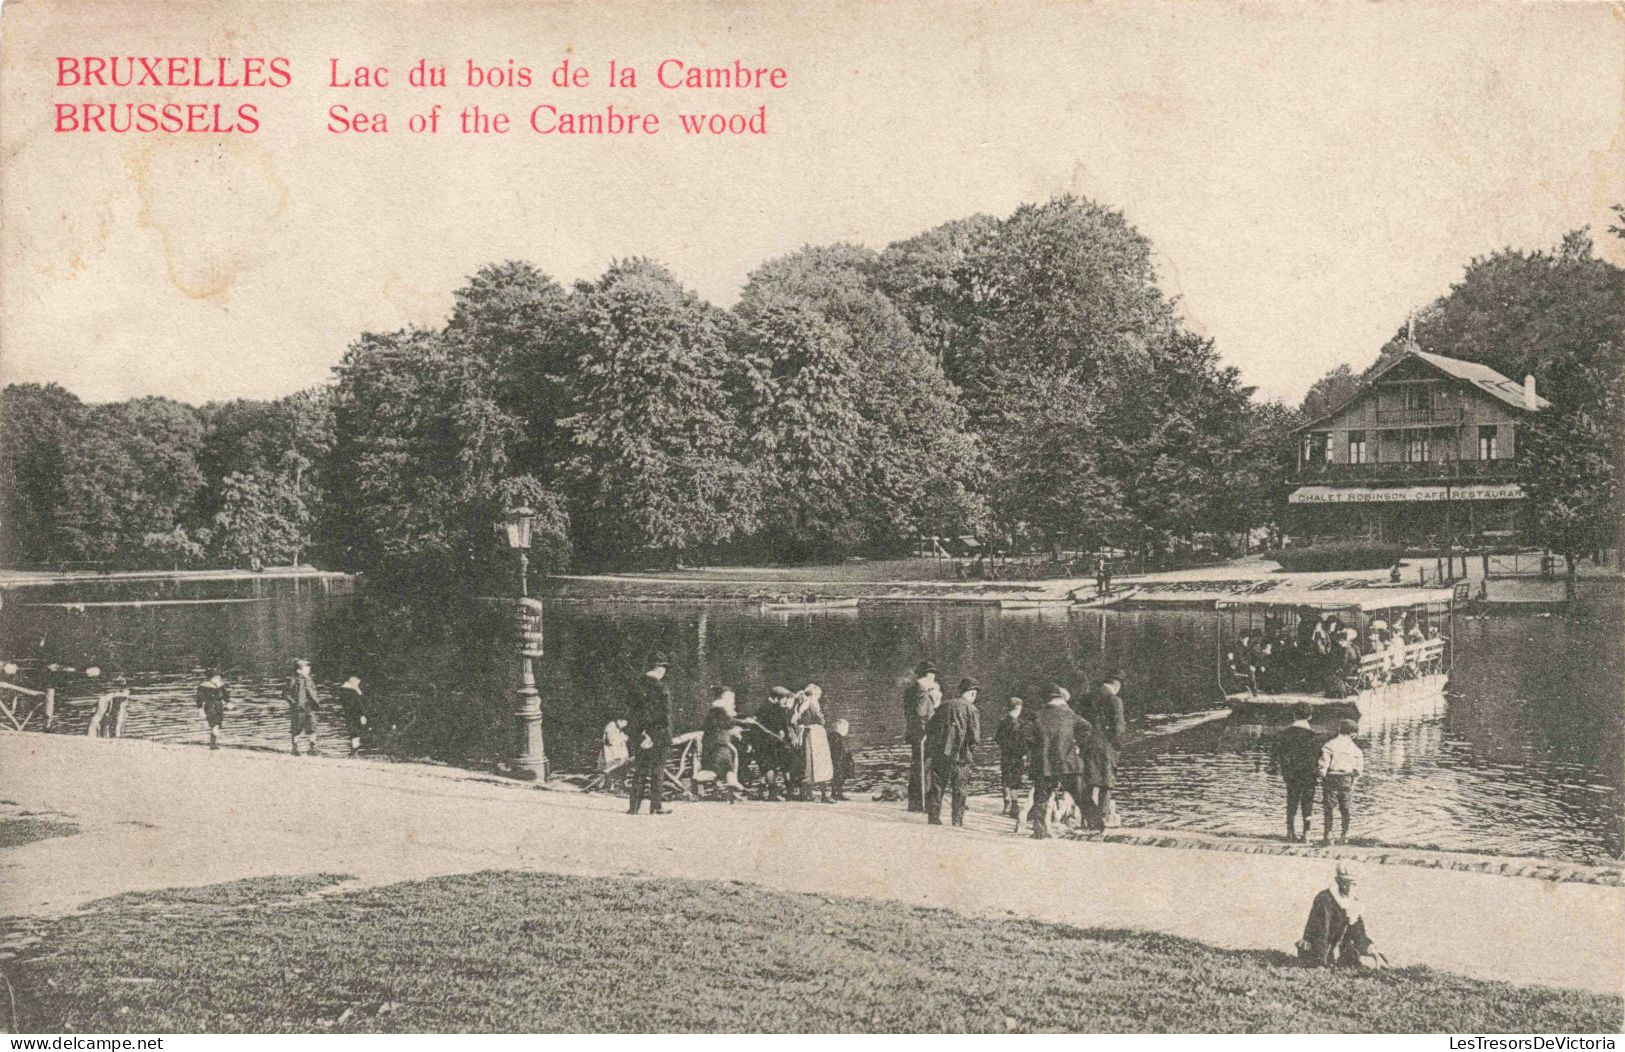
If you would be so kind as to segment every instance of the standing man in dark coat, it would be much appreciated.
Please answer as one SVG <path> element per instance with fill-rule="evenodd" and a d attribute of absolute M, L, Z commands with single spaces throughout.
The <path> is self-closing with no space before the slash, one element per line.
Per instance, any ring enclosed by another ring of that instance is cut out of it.
<path fill-rule="evenodd" d="M 1126 726 L 1123 704 L 1120 696 L 1122 672 L 1114 670 L 1103 677 L 1090 700 L 1087 711 L 1093 730 L 1082 758 L 1082 773 L 1086 796 L 1090 802 L 1084 809 L 1096 829 L 1105 829 L 1108 823 L 1117 824 L 1112 815 L 1111 793 L 1115 785 L 1115 776 Z"/>
<path fill-rule="evenodd" d="M 953 826 L 962 826 L 974 761 L 974 750 L 980 740 L 979 712 L 974 706 L 980 687 L 973 678 L 960 680 L 957 697 L 939 706 L 927 721 L 925 747 L 931 763 L 932 775 L 926 798 L 929 825 L 940 825 L 942 798 L 945 790 L 951 794 L 951 818 Z"/>
<path fill-rule="evenodd" d="M 634 771 L 631 780 L 629 814 L 637 814 L 645 794 L 650 802 L 652 814 L 667 814 L 662 805 L 666 761 L 670 752 L 673 735 L 670 689 L 664 682 L 670 658 L 658 652 L 650 661 L 647 670 L 632 691 L 628 716 L 628 737 L 635 752 Z"/>
<path fill-rule="evenodd" d="M 903 712 L 905 724 L 905 739 L 910 747 L 910 766 L 907 789 L 907 811 L 923 813 L 930 774 L 925 747 L 926 724 L 941 702 L 941 688 L 937 681 L 938 669 L 932 662 L 924 661 L 915 668 L 915 680 L 906 687 L 903 696 Z"/>
<path fill-rule="evenodd" d="M 1282 775 L 1286 789 L 1286 826 L 1289 841 L 1308 841 L 1322 742 L 1310 725 L 1312 710 L 1307 703 L 1299 702 L 1292 708 L 1294 722 L 1277 736 L 1273 751 L 1273 762 Z M 1295 814 L 1302 814 L 1303 832 L 1300 837 L 1296 830 Z"/>
<path fill-rule="evenodd" d="M 219 669 L 210 669 L 208 678 L 196 689 L 196 707 L 205 716 L 208 728 L 210 749 L 217 749 L 225 710 L 229 692 Z"/>
<path fill-rule="evenodd" d="M 1080 808 L 1085 808 L 1080 775 L 1081 770 L 1080 745 L 1086 747 L 1093 733 L 1089 722 L 1076 714 L 1069 706 L 1070 693 L 1063 687 L 1055 683 L 1049 688 L 1047 701 L 1033 722 L 1030 761 L 1034 787 L 1034 796 L 1030 815 L 1034 838 L 1043 839 L 1052 835 L 1046 816 L 1048 802 L 1053 794 L 1066 791 Z"/>
<path fill-rule="evenodd" d="M 320 704 L 309 661 L 302 658 L 295 661 L 295 671 L 285 687 L 285 696 L 289 702 L 292 746 L 293 755 L 299 755 L 299 741 L 301 737 L 306 738 L 306 755 L 316 755 L 315 732 L 315 713 Z"/>

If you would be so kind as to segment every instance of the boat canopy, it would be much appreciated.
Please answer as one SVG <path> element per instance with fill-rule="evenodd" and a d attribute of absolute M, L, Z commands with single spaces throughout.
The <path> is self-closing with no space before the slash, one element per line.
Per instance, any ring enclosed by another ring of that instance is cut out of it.
<path fill-rule="evenodd" d="M 1319 610 L 1350 610 L 1373 611 L 1429 605 L 1449 605 L 1455 591 L 1451 588 L 1430 588 L 1372 587 L 1332 589 L 1294 593 L 1271 592 L 1254 595 L 1239 595 L 1220 600 L 1215 604 L 1220 610 L 1277 607 L 1309 607 Z"/>

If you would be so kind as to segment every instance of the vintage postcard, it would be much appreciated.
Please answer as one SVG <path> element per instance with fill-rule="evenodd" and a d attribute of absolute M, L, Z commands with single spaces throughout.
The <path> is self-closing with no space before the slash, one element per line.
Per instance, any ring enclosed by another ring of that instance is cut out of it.
<path fill-rule="evenodd" d="M 188 1035 L 862 1033 L 1385 1034 L 1449 1048 L 1612 1049 L 1625 1021 L 1625 10 L 1615 3 L 880 0 L 673 2 L 11 0 L 0 9 L 0 1024 L 18 1048 L 187 1047 Z"/>

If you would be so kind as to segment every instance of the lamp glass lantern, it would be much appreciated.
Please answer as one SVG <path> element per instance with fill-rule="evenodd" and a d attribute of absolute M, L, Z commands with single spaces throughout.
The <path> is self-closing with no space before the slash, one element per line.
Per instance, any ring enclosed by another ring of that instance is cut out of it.
<path fill-rule="evenodd" d="M 535 510 L 526 506 L 507 510 L 501 525 L 509 547 L 517 551 L 525 551 L 531 547 L 532 526 Z"/>

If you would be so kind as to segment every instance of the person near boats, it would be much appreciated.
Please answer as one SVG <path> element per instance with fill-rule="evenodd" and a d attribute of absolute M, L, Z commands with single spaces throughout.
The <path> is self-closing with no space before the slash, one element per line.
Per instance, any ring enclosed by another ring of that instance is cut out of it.
<path fill-rule="evenodd" d="M 700 760 L 703 769 L 713 772 L 716 777 L 716 783 L 729 803 L 735 802 L 736 794 L 744 789 L 738 779 L 735 740 L 742 736 L 743 731 L 737 724 L 736 699 L 734 690 L 726 685 L 713 688 L 713 696 L 702 725 Z"/>
<path fill-rule="evenodd" d="M 290 731 L 293 755 L 300 756 L 300 738 L 305 739 L 306 755 L 317 755 L 315 713 L 321 707 L 309 660 L 300 657 L 294 661 L 294 672 L 285 685 L 284 694 L 289 703 Z"/>
<path fill-rule="evenodd" d="M 670 814 L 663 804 L 665 765 L 671 748 L 673 735 L 670 689 L 665 680 L 670 660 L 664 653 L 657 653 L 649 660 L 647 669 L 632 689 L 628 715 L 628 736 L 635 750 L 634 768 L 631 780 L 629 814 L 637 814 L 644 799 L 650 800 L 650 814 Z"/>
<path fill-rule="evenodd" d="M 789 716 L 793 737 L 797 742 L 799 749 L 800 789 L 801 799 L 811 801 L 816 793 L 820 802 L 831 803 L 830 786 L 834 771 L 821 704 L 822 690 L 817 683 L 809 683 L 795 697 L 795 704 Z"/>
<path fill-rule="evenodd" d="M 1088 747 L 1092 734 L 1092 724 L 1070 708 L 1071 693 L 1059 684 L 1050 684 L 1046 701 L 1032 723 L 1029 734 L 1029 760 L 1034 789 L 1030 815 L 1034 839 L 1044 839 L 1052 835 L 1048 815 L 1050 798 L 1057 793 L 1067 793 L 1081 811 L 1085 811 L 1085 792 L 1082 782 L 1082 749 Z"/>
<path fill-rule="evenodd" d="M 1309 723 L 1313 712 L 1307 703 L 1299 702 L 1292 709 L 1293 723 L 1277 735 L 1273 751 L 1274 766 L 1281 773 L 1286 789 L 1286 817 L 1287 837 L 1288 841 L 1307 841 L 1310 829 L 1321 748 L 1321 740 Z M 1296 829 L 1296 817 L 1301 813 L 1303 831 L 1300 837 Z"/>
<path fill-rule="evenodd" d="M 1341 967 L 1384 967 L 1388 961 L 1376 948 L 1367 929 L 1363 905 L 1357 894 L 1358 875 L 1349 863 L 1338 862 L 1331 885 L 1315 895 L 1302 935 L 1296 946 L 1300 961 L 1305 965 L 1324 968 Z"/>
<path fill-rule="evenodd" d="M 849 742 L 850 724 L 845 718 L 834 720 L 829 733 L 829 742 L 833 772 L 831 783 L 831 798 L 836 801 L 844 801 L 848 799 L 844 793 L 845 784 L 855 775 L 855 764 Z"/>
<path fill-rule="evenodd" d="M 1112 670 L 1102 677 L 1088 704 L 1087 712 L 1093 731 L 1082 753 L 1082 779 L 1089 805 L 1084 811 L 1097 830 L 1116 826 L 1118 821 L 1112 797 L 1123 737 L 1126 731 L 1125 713 L 1120 693 L 1123 680 L 1121 671 Z"/>
<path fill-rule="evenodd" d="M 941 825 L 942 798 L 946 792 L 951 798 L 951 821 L 954 826 L 962 826 L 968 799 L 968 791 L 974 763 L 974 751 L 980 740 L 980 716 L 975 704 L 979 691 L 979 684 L 968 676 L 959 682 L 957 695 L 937 708 L 928 721 L 925 746 L 932 766 L 931 779 L 927 792 L 926 802 L 929 825 Z"/>
<path fill-rule="evenodd" d="M 1359 724 L 1354 719 L 1342 719 L 1339 724 L 1339 733 L 1322 746 L 1317 766 L 1322 792 L 1323 828 L 1322 845 L 1330 844 L 1334 806 L 1339 813 L 1341 824 L 1340 842 L 1346 841 L 1349 829 L 1352 787 L 1364 771 L 1364 754 L 1354 739 Z"/>
<path fill-rule="evenodd" d="M 1023 698 L 1012 696 L 1007 703 L 1007 711 L 996 726 L 994 738 L 1000 753 L 1000 775 L 1003 798 L 1003 813 L 1006 817 L 1019 818 L 1020 809 L 1019 794 L 1023 786 L 1026 761 L 1026 729 L 1023 718 L 1024 708 Z"/>
<path fill-rule="evenodd" d="M 361 749 L 363 732 L 369 723 L 365 711 L 365 702 L 359 677 L 352 675 L 338 688 L 337 695 L 349 742 L 349 755 L 353 757 L 359 755 Z"/>
<path fill-rule="evenodd" d="M 942 692 L 937 678 L 940 671 L 931 661 L 922 661 L 914 670 L 914 678 L 903 691 L 903 711 L 906 741 L 910 749 L 910 766 L 907 785 L 907 810 L 911 812 L 923 812 L 930 773 L 925 750 L 925 730 L 927 722 L 942 701 Z"/>
<path fill-rule="evenodd" d="M 219 669 L 215 668 L 209 670 L 207 678 L 196 689 L 195 700 L 197 709 L 205 718 L 208 730 L 209 745 L 210 749 L 218 749 L 220 732 L 223 726 L 224 715 L 229 699 L 229 690 Z"/>

